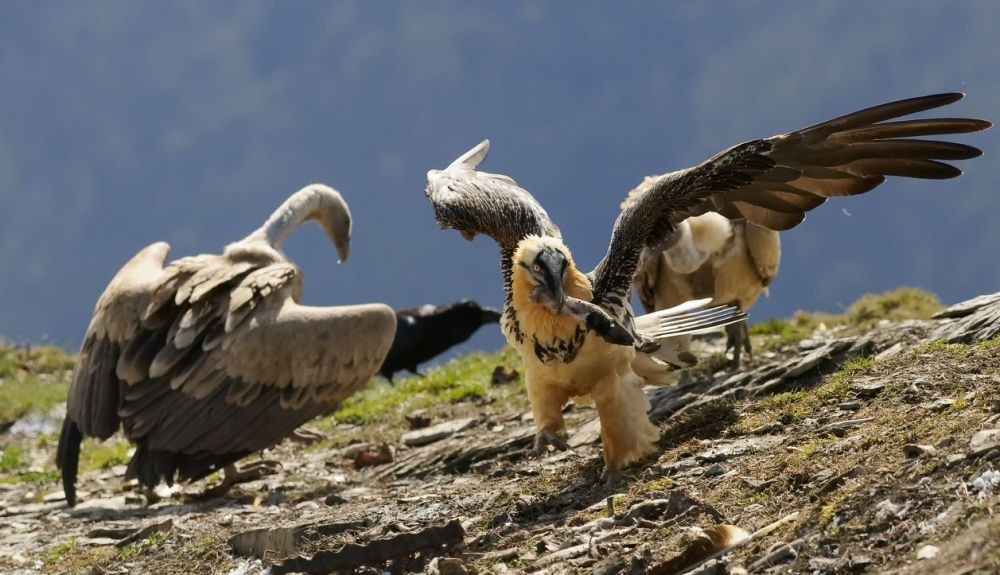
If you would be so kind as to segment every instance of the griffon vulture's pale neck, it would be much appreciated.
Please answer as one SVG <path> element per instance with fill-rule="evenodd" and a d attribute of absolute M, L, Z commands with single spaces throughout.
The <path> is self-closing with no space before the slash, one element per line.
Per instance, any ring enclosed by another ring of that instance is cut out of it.
<path fill-rule="evenodd" d="M 327 186 L 320 184 L 313 184 L 303 188 L 292 195 L 276 210 L 272 214 L 261 227 L 249 235 L 244 241 L 263 241 L 276 250 L 280 250 L 290 234 L 306 221 L 316 220 L 337 247 L 342 262 L 346 258 L 349 248 L 351 225 L 350 211 L 346 203 L 338 192 Z"/>

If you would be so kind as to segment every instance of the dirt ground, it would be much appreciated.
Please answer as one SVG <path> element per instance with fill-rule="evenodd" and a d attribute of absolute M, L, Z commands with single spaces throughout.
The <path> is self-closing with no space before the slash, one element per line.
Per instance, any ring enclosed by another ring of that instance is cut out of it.
<path fill-rule="evenodd" d="M 797 573 L 1000 573 L 1000 422 L 1000 294 L 950 308 L 939 320 L 880 321 L 869 327 L 817 329 L 802 341 L 784 341 L 778 336 L 756 336 L 756 353 L 738 373 L 724 370 L 719 339 L 704 343 L 708 359 L 673 386 L 649 389 L 653 417 L 662 427 L 660 452 L 628 470 L 618 485 L 603 485 L 596 410 L 572 404 L 566 412 L 571 449 L 534 459 L 526 454 L 534 432 L 519 380 L 497 382 L 484 398 L 436 405 L 410 416 L 410 424 L 357 425 L 322 422 L 308 426 L 324 436 L 310 445 L 288 440 L 259 457 L 281 463 L 278 472 L 237 487 L 226 496 L 200 500 L 197 496 L 212 480 L 184 486 L 149 505 L 121 480 L 125 468 L 120 457 L 81 475 L 81 504 L 69 510 L 50 472 L 54 443 L 29 430 L 0 432 L 0 449 L 17 450 L 24 463 L 17 471 L 0 472 L 0 573 L 224 573 L 242 575 L 293 573 Z"/>

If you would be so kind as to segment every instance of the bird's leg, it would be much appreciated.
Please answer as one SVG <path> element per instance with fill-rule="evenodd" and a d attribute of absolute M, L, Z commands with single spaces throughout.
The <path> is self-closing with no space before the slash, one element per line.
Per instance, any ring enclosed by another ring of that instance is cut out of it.
<path fill-rule="evenodd" d="M 568 394 L 556 385 L 537 384 L 529 374 L 526 378 L 526 386 L 537 430 L 531 454 L 535 456 L 541 456 L 546 454 L 550 445 L 557 449 L 563 450 L 568 448 L 567 442 L 561 437 L 557 433 L 564 428 L 564 421 L 562 415 L 562 408 L 569 399 Z"/>
<path fill-rule="evenodd" d="M 157 494 L 155 490 L 155 486 L 144 486 L 140 484 L 140 489 L 148 507 L 161 501 L 161 497 Z"/>
<path fill-rule="evenodd" d="M 727 336 L 726 351 L 733 350 L 733 356 L 730 365 L 730 370 L 738 370 L 741 362 L 741 351 L 746 350 L 749 356 L 752 353 L 750 345 L 750 339 L 746 321 L 742 321 L 725 326 Z"/>
<path fill-rule="evenodd" d="M 622 479 L 622 473 L 618 470 L 610 470 L 606 467 L 602 472 L 600 479 L 604 484 L 606 486 L 613 487 L 619 484 Z"/>
<path fill-rule="evenodd" d="M 277 473 L 282 467 L 280 461 L 261 459 L 244 464 L 239 470 L 233 465 L 227 466 L 224 470 L 224 476 L 234 484 L 248 482 L 256 480 L 271 474 Z"/>
<path fill-rule="evenodd" d="M 659 342 L 651 338 L 647 338 L 639 335 L 636 339 L 635 346 L 636 350 L 647 355 L 651 355 L 660 349 L 661 345 Z"/>
<path fill-rule="evenodd" d="M 551 446 L 556 449 L 562 451 L 569 448 L 568 442 L 554 431 L 547 429 L 540 429 L 536 434 L 532 450 L 532 454 L 536 456 L 542 456 L 548 453 L 548 447 Z"/>
<path fill-rule="evenodd" d="M 601 477 L 608 485 L 613 484 L 620 480 L 620 470 L 631 463 L 655 450 L 659 435 L 659 428 L 652 424 L 647 415 L 650 405 L 648 400 L 641 387 L 641 381 L 611 376 L 598 381 L 591 393 L 600 415 L 602 445 L 604 453 L 605 469 Z"/>
<path fill-rule="evenodd" d="M 237 470 L 235 464 L 230 464 L 224 467 L 223 472 L 223 478 L 220 484 L 205 490 L 200 497 L 217 497 L 225 495 L 235 484 L 253 481 L 261 478 L 269 474 L 275 473 L 281 467 L 280 462 L 268 460 L 259 460 L 246 464 L 241 470 Z"/>

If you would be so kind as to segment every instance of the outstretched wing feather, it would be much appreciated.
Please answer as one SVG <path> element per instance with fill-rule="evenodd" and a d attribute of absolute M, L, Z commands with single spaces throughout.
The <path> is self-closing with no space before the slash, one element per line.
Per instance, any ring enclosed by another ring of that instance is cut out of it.
<path fill-rule="evenodd" d="M 683 219 L 713 210 L 733 219 L 745 218 L 749 222 L 777 231 L 792 228 L 803 220 L 806 212 L 822 204 L 826 198 L 864 193 L 884 182 L 888 175 L 941 180 L 958 176 L 962 171 L 941 160 L 959 160 L 977 157 L 982 152 L 971 146 L 941 141 L 909 139 L 913 136 L 975 132 L 992 126 L 984 120 L 950 118 L 889 121 L 899 117 L 947 105 L 964 97 L 960 93 L 950 93 L 908 99 L 868 108 L 786 134 L 739 144 L 695 167 L 648 179 L 628 194 L 615 225 L 607 255 L 593 273 L 595 302 L 620 299 L 628 293 L 643 248 L 658 249 Z"/>

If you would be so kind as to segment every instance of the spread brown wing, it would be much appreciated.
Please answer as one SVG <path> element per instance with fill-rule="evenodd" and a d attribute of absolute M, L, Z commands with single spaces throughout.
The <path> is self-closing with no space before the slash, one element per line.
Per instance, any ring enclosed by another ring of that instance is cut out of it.
<path fill-rule="evenodd" d="M 117 340 L 96 339 L 102 368 L 86 381 L 87 394 L 99 396 L 102 409 L 112 400 L 114 419 L 99 420 L 107 427 L 95 427 L 87 410 L 69 410 L 84 435 L 112 434 L 120 421 L 127 437 L 140 445 L 127 473 L 149 486 L 162 480 L 197 479 L 251 452 L 271 446 L 310 419 L 331 410 L 374 375 L 391 344 L 395 330 L 395 316 L 391 308 L 379 304 L 326 308 L 303 306 L 296 302 L 302 284 L 298 270 L 287 261 L 235 260 L 224 255 L 182 258 L 161 271 L 155 282 L 144 284 L 144 297 L 127 307 L 121 304 L 107 310 L 104 323 L 123 322 L 132 327 Z"/>
<path fill-rule="evenodd" d="M 272 445 L 308 419 L 329 411 L 361 386 L 375 373 L 391 344 L 395 329 L 395 316 L 390 307 L 378 304 L 324 308 L 299 305 L 294 299 L 300 277 L 296 268 L 285 261 L 234 273 L 221 255 L 216 266 L 205 267 L 176 282 L 175 299 L 163 298 L 175 321 L 145 334 L 148 343 L 135 346 L 138 353 L 121 358 L 140 372 L 144 366 L 148 377 L 128 385 L 120 413 L 128 436 L 154 450 L 178 453 L 206 452 L 216 454 L 256 451 Z M 163 314 L 163 309 L 150 306 L 146 317 L 151 319 Z M 155 355 L 141 351 L 162 341 Z M 201 291 L 195 284 L 213 287 Z"/>
<path fill-rule="evenodd" d="M 504 249 L 513 251 L 520 240 L 529 235 L 544 235 L 560 237 L 560 232 L 536 199 L 508 176 L 477 171 L 476 168 L 489 152 L 489 141 L 485 140 L 461 156 L 444 170 L 429 170 L 426 195 L 433 205 L 437 221 L 441 227 L 459 230 L 468 240 L 477 234 L 485 234 L 497 241 Z"/>
<path fill-rule="evenodd" d="M 643 307 L 648 314 L 656 311 L 656 287 L 658 283 L 663 258 L 661 252 L 646 251 L 641 258 L 633 280 L 635 290 Z"/>
<path fill-rule="evenodd" d="M 773 230 L 787 230 L 802 221 L 806 213 L 832 197 L 864 193 L 884 182 L 887 176 L 944 179 L 960 175 L 962 171 L 942 161 L 968 159 L 982 154 L 977 148 L 961 144 L 917 139 L 913 137 L 975 132 L 992 126 L 984 120 L 941 118 L 889 121 L 903 116 L 947 105 L 963 97 L 957 93 L 907 99 L 869 108 L 790 133 L 739 144 L 694 167 L 658 177 L 633 190 L 616 222 L 607 255 L 595 270 L 594 302 L 615 302 L 626 298 L 643 248 L 657 249 L 684 218 L 714 210 L 731 219 L 743 219 Z"/>

